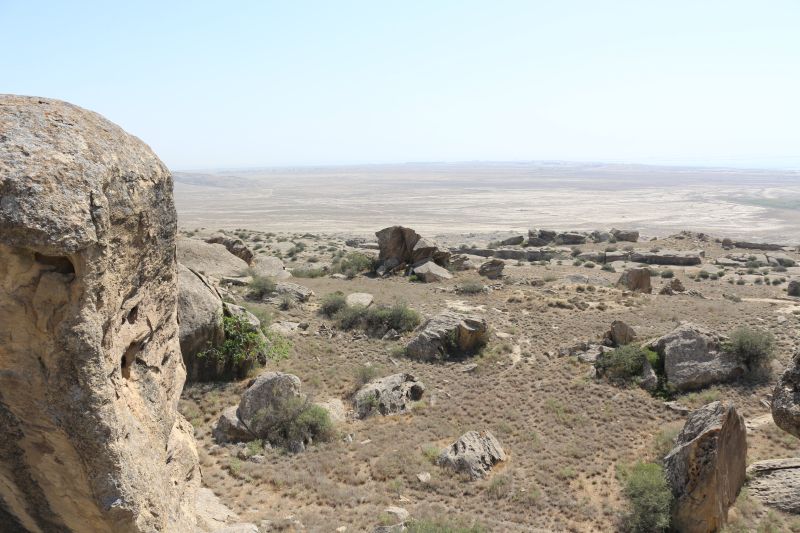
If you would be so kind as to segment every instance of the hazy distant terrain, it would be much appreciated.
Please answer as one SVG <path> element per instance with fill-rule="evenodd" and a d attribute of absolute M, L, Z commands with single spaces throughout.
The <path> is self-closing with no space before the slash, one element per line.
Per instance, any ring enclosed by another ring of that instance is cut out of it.
<path fill-rule="evenodd" d="M 417 164 L 289 168 L 183 173 L 175 172 L 176 199 L 181 227 L 236 228 L 283 231 L 370 233 L 390 224 L 404 224 L 428 234 L 450 235 L 515 230 L 523 231 L 533 227 L 564 229 L 594 229 L 614 226 L 637 228 L 646 236 L 660 236 L 687 229 L 740 238 L 792 243 L 800 243 L 800 171 L 758 171 L 609 164 L 575 164 L 557 163 L 499 163 Z"/>

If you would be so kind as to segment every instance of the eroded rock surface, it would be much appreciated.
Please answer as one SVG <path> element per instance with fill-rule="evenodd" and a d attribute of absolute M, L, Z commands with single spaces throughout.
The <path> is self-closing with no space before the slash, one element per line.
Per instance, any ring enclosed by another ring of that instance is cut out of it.
<path fill-rule="evenodd" d="M 651 279 L 651 271 L 647 268 L 633 268 L 625 271 L 621 276 L 617 284 L 631 291 L 635 292 L 650 293 L 652 292 Z"/>
<path fill-rule="evenodd" d="M 379 269 L 379 273 L 388 272 L 406 265 L 411 266 L 426 260 L 430 260 L 443 267 L 449 264 L 450 252 L 440 247 L 436 243 L 417 234 L 413 229 L 400 226 L 392 226 L 376 232 L 379 248 L 379 260 L 382 264 L 383 270 Z"/>
<path fill-rule="evenodd" d="M 176 318 L 177 270 L 175 259 L 176 218 L 170 172 L 144 143 L 96 114 L 57 100 L 0 95 L 0 409 L 0 520 L 4 531 L 114 532 L 193 531 L 196 525 L 195 502 L 200 479 L 192 428 L 176 411 L 185 377 Z"/>
<path fill-rule="evenodd" d="M 772 416 L 777 426 L 800 439 L 800 351 L 794 357 L 792 362 L 780 377 L 774 390 L 771 405 Z"/>
<path fill-rule="evenodd" d="M 792 514 L 800 514 L 800 458 L 788 458 L 759 461 L 752 464 L 747 468 L 748 488 L 749 494 L 764 504 Z"/>
<path fill-rule="evenodd" d="M 447 311 L 432 318 L 424 325 L 421 331 L 406 347 L 406 352 L 410 357 L 423 360 L 429 360 L 446 359 L 453 356 L 473 354 L 487 342 L 488 336 L 488 326 L 485 319 L 475 316 L 463 316 L 453 312 Z"/>
<path fill-rule="evenodd" d="M 420 400 L 425 390 L 424 384 L 413 376 L 405 373 L 399 373 L 372 381 L 363 386 L 354 396 L 353 401 L 356 414 L 359 418 L 364 418 L 373 414 L 378 413 L 384 416 L 401 413 L 407 411 L 413 402 Z"/>
<path fill-rule="evenodd" d="M 473 480 L 486 477 L 491 469 L 498 463 L 506 460 L 506 455 L 499 442 L 490 431 L 468 431 L 440 454 L 436 461 L 439 466 L 450 468 L 457 472 L 466 474 Z"/>
<path fill-rule="evenodd" d="M 664 459 L 665 473 L 675 498 L 672 526 L 679 531 L 690 533 L 709 533 L 720 530 L 726 522 L 728 509 L 734 502 L 745 480 L 747 445 L 744 419 L 736 410 L 732 403 L 718 401 L 707 405 L 691 413 L 676 440 L 676 445 Z"/>

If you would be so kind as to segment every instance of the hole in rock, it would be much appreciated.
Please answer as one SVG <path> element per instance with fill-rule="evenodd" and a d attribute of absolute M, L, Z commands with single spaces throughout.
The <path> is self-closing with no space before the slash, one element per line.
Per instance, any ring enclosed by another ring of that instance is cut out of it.
<path fill-rule="evenodd" d="M 60 256 L 49 256 L 38 253 L 35 253 L 35 259 L 38 263 L 49 266 L 51 270 L 63 274 L 74 274 L 75 270 L 74 266 L 68 257 Z"/>
<path fill-rule="evenodd" d="M 127 316 L 127 321 L 131 324 L 135 323 L 138 317 L 138 313 L 139 307 L 138 305 L 135 305 L 129 312 Z"/>
<path fill-rule="evenodd" d="M 121 362 L 121 370 L 122 376 L 126 379 L 130 379 L 131 371 L 131 366 L 135 360 L 136 356 L 140 349 L 140 346 L 138 342 L 134 342 L 128 347 L 122 357 Z"/>

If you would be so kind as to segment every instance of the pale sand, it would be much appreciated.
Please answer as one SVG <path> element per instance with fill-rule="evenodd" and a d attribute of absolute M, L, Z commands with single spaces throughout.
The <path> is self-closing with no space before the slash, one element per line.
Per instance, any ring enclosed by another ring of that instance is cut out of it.
<path fill-rule="evenodd" d="M 243 228 L 280 232 L 314 232 L 368 234 L 388 225 L 404 224 L 430 235 L 458 235 L 513 231 L 525 232 L 528 228 L 581 229 L 635 228 L 647 236 L 662 236 L 684 230 L 702 231 L 718 236 L 793 244 L 800 243 L 800 173 L 788 172 L 674 168 L 615 165 L 507 163 L 423 164 L 261 170 L 208 173 L 176 173 L 175 193 L 181 227 L 219 229 Z"/>

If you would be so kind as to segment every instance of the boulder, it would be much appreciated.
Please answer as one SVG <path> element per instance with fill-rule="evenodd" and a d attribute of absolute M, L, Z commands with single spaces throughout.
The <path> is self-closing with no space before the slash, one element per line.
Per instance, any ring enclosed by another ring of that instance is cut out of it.
<path fill-rule="evenodd" d="M 451 256 L 450 266 L 453 270 L 458 271 L 474 270 L 478 267 L 468 255 L 461 254 Z"/>
<path fill-rule="evenodd" d="M 642 389 L 652 392 L 656 390 L 658 385 L 658 376 L 647 358 L 645 358 L 643 364 L 639 384 Z"/>
<path fill-rule="evenodd" d="M 685 323 L 666 335 L 654 341 L 650 346 L 663 358 L 666 380 L 669 385 L 680 391 L 697 389 L 713 384 L 732 380 L 742 376 L 745 369 L 736 358 L 722 349 L 723 338 L 692 324 Z"/>
<path fill-rule="evenodd" d="M 289 299 L 292 303 L 305 303 L 315 294 L 312 290 L 302 285 L 290 282 L 280 282 L 276 284 L 274 291 L 265 295 L 264 300 L 275 305 L 280 305 L 285 299 Z"/>
<path fill-rule="evenodd" d="M 285 269 L 284 263 L 276 257 L 272 256 L 261 255 L 256 257 L 252 260 L 250 268 L 247 271 L 253 274 L 270 278 L 277 280 L 283 280 L 291 278 L 291 273 Z"/>
<path fill-rule="evenodd" d="M 607 242 L 611 240 L 612 236 L 610 232 L 595 230 L 590 233 L 588 237 L 592 242 L 597 243 Z"/>
<path fill-rule="evenodd" d="M 112 532 L 195 531 L 195 501 L 201 478 L 192 428 L 176 410 L 185 379 L 176 316 L 178 274 L 175 253 L 177 221 L 170 172 L 146 144 L 97 114 L 61 101 L 35 97 L 0 95 L 0 365 L 0 528 L 5 531 Z"/>
<path fill-rule="evenodd" d="M 775 387 L 771 404 L 772 417 L 776 425 L 796 437 L 800 438 L 800 351 L 794 355 L 793 361 L 783 373 Z"/>
<path fill-rule="evenodd" d="M 758 243 L 743 241 L 735 241 L 733 244 L 735 247 L 745 249 L 751 249 L 769 251 L 778 251 L 783 249 L 783 246 L 778 244 L 762 243 Z"/>
<path fill-rule="evenodd" d="M 196 272 L 219 279 L 226 277 L 238 277 L 247 271 L 249 265 L 241 259 L 233 255 L 221 244 L 211 244 L 197 239 L 180 237 L 177 240 L 177 257 L 179 262 Z"/>
<path fill-rule="evenodd" d="M 548 230 L 540 230 L 531 229 L 528 233 L 528 240 L 527 245 L 534 247 L 545 246 L 553 243 L 557 232 Z"/>
<path fill-rule="evenodd" d="M 237 412 L 237 406 L 230 406 L 224 410 L 214 427 L 212 434 L 215 439 L 219 444 L 251 441 L 256 438 L 238 417 Z"/>
<path fill-rule="evenodd" d="M 413 274 L 416 275 L 419 280 L 428 283 L 439 282 L 453 278 L 452 274 L 446 269 L 438 265 L 431 260 L 428 260 L 412 269 Z"/>
<path fill-rule="evenodd" d="M 679 531 L 689 533 L 709 533 L 718 531 L 726 524 L 728 507 L 733 504 L 745 480 L 746 457 L 747 453 L 746 430 L 744 420 L 732 403 L 716 401 L 691 413 L 675 442 L 675 446 L 664 459 L 665 474 L 674 496 L 672 526 Z"/>
<path fill-rule="evenodd" d="M 366 308 L 373 304 L 374 298 L 372 294 L 366 293 L 350 293 L 346 298 L 346 304 L 349 306 L 361 306 Z"/>
<path fill-rule="evenodd" d="M 386 416 L 406 412 L 412 403 L 420 400 L 425 390 L 424 384 L 408 373 L 399 373 L 369 382 L 365 385 L 354 395 L 353 403 L 356 414 L 359 418 L 364 418 L 376 413 Z"/>
<path fill-rule="evenodd" d="M 522 235 L 518 235 L 501 240 L 500 243 L 501 246 L 517 246 L 522 245 L 526 238 Z"/>
<path fill-rule="evenodd" d="M 604 342 L 607 346 L 616 347 L 628 344 L 636 338 L 636 334 L 635 330 L 624 322 L 619 320 L 614 320 L 609 329 L 604 336 Z"/>
<path fill-rule="evenodd" d="M 587 241 L 587 237 L 585 234 L 577 232 L 563 232 L 559 233 L 555 236 L 554 243 L 558 245 L 574 245 L 585 244 Z"/>
<path fill-rule="evenodd" d="M 301 382 L 297 376 L 280 372 L 264 372 L 249 383 L 247 390 L 242 394 L 236 415 L 256 438 L 264 438 L 274 426 L 285 418 L 287 410 L 295 410 L 302 406 L 305 401 L 305 396 L 300 392 Z"/>
<path fill-rule="evenodd" d="M 506 460 L 506 455 L 497 439 L 488 431 L 468 431 L 439 455 L 436 461 L 437 465 L 451 469 L 457 472 L 466 474 L 473 480 L 485 478 L 493 467 L 498 463 Z"/>
<path fill-rule="evenodd" d="M 387 268 L 390 270 L 404 264 L 412 265 L 428 259 L 443 267 L 447 266 L 449 262 L 450 252 L 442 249 L 435 243 L 418 235 L 413 229 L 400 226 L 392 226 L 376 232 L 379 249 L 379 259 L 380 263 L 395 265 Z"/>
<path fill-rule="evenodd" d="M 748 482 L 748 494 L 763 504 L 791 514 L 800 514 L 800 458 L 793 458 L 766 460 L 753 463 L 746 470 Z"/>
<path fill-rule="evenodd" d="M 492 259 L 481 264 L 478 270 L 479 275 L 486 277 L 489 279 L 498 279 L 502 276 L 505 265 L 505 262 L 499 259 Z"/>
<path fill-rule="evenodd" d="M 612 229 L 610 233 L 617 241 L 624 242 L 638 242 L 640 236 L 638 231 L 634 230 L 628 230 Z"/>
<path fill-rule="evenodd" d="M 673 278 L 665 284 L 659 292 L 659 294 L 664 295 L 673 295 L 676 293 L 682 293 L 686 290 L 682 282 L 677 278 Z"/>
<path fill-rule="evenodd" d="M 673 266 L 687 266 L 698 265 L 702 263 L 702 252 L 680 251 L 675 251 L 666 250 L 662 251 L 654 252 L 635 251 L 630 254 L 629 260 L 633 262 L 649 264 Z"/>
<path fill-rule="evenodd" d="M 246 262 L 248 264 L 250 264 L 254 256 L 253 252 L 249 249 L 241 239 L 237 237 L 233 237 L 219 233 L 221 234 L 216 234 L 206 239 L 204 242 L 218 244 L 222 244 L 230 253 Z"/>
<path fill-rule="evenodd" d="M 421 332 L 406 346 L 406 353 L 412 358 L 429 361 L 434 360 L 441 360 L 456 356 L 473 354 L 486 344 L 488 337 L 488 326 L 485 319 L 475 316 L 463 316 L 450 311 L 446 311 L 428 320 L 422 328 Z"/>
<path fill-rule="evenodd" d="M 650 293 L 652 292 L 651 281 L 651 274 L 649 268 L 632 268 L 624 272 L 617 283 L 619 285 L 624 287 L 628 290 L 635 292 Z"/>
<path fill-rule="evenodd" d="M 800 281 L 796 280 L 791 280 L 788 284 L 787 288 L 787 292 L 788 296 L 795 297 L 800 297 Z"/>

